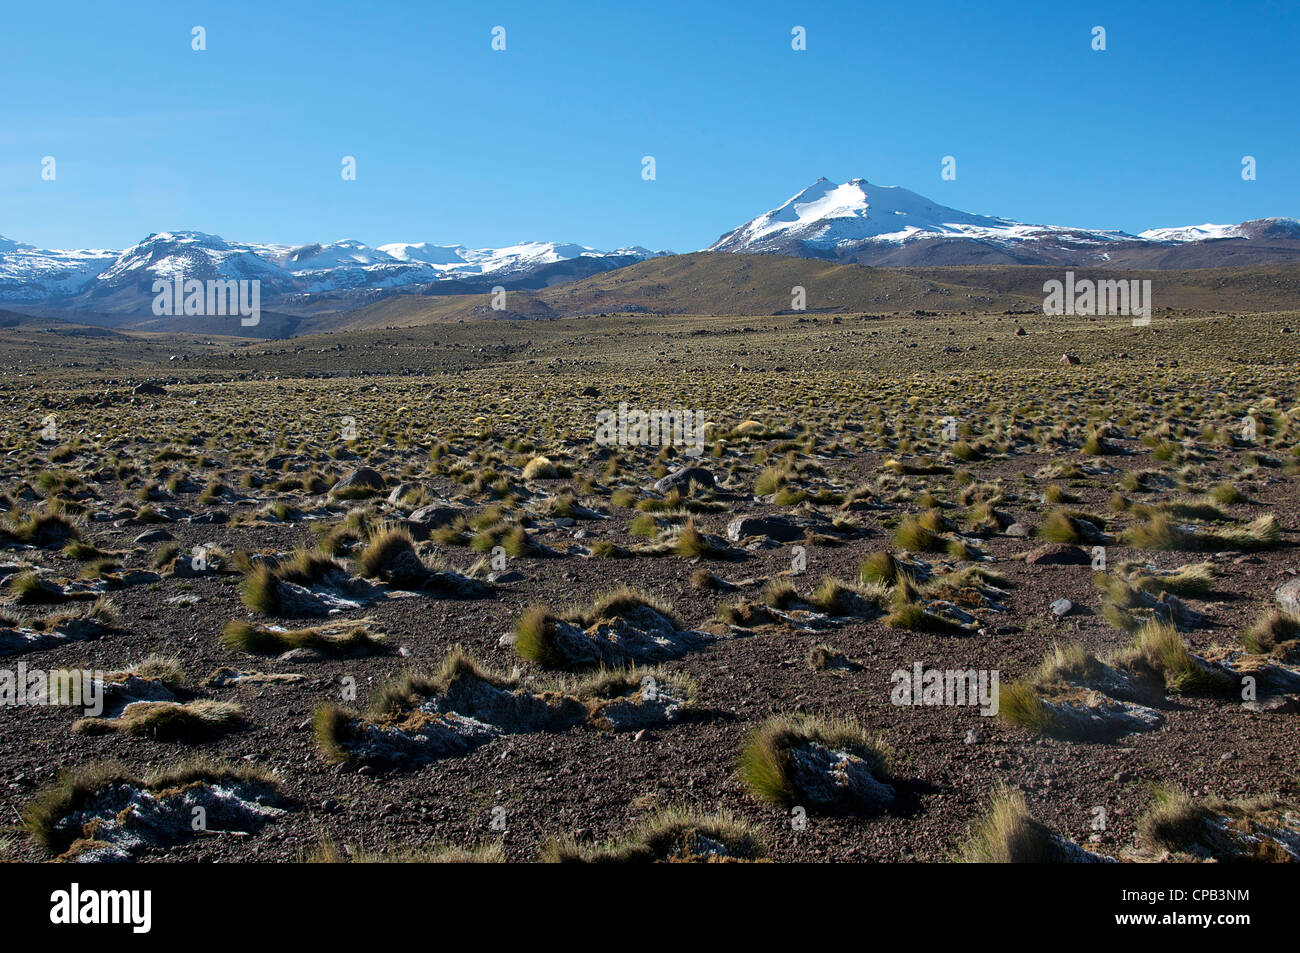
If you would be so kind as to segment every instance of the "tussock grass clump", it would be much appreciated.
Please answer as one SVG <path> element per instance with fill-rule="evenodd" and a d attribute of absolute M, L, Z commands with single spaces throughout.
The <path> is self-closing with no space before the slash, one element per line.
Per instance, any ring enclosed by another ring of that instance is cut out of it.
<path fill-rule="evenodd" d="M 648 682 L 665 687 L 683 707 L 695 706 L 700 687 L 693 679 L 657 668 L 600 666 L 579 677 L 564 676 L 540 682 L 524 677 L 517 669 L 508 675 L 496 672 L 478 662 L 461 644 L 455 644 L 434 671 L 409 670 L 381 684 L 372 694 L 363 714 L 329 702 L 318 706 L 313 715 L 313 729 L 318 747 L 327 760 L 339 763 L 353 756 L 350 749 L 359 736 L 357 721 L 384 726 L 400 724 L 434 697 L 460 714 L 495 722 L 500 718 L 512 719 L 512 710 L 525 720 L 510 730 L 561 729 L 583 722 L 593 728 L 608 730 L 614 727 L 605 709 L 608 705 L 644 691 Z M 512 694 L 514 700 L 503 705 L 492 702 L 490 713 L 478 710 L 484 685 Z M 550 715 L 539 715 L 533 704 L 542 701 Z"/>
<path fill-rule="evenodd" d="M 876 551 L 867 556 L 860 566 L 859 577 L 865 583 L 892 585 L 897 581 L 901 570 L 899 565 L 892 553 L 885 551 Z"/>
<path fill-rule="evenodd" d="M 1099 540 L 1099 530 L 1104 526 L 1104 522 L 1095 517 L 1083 517 L 1065 510 L 1058 509 L 1051 512 L 1037 531 L 1039 537 L 1049 542 L 1067 544 L 1080 544 Z"/>
<path fill-rule="evenodd" d="M 700 567 L 693 572 L 690 578 L 690 585 L 694 588 L 714 591 L 718 591 L 728 588 L 728 584 L 714 573 L 706 568 Z"/>
<path fill-rule="evenodd" d="M 1259 617 L 1243 635 L 1243 644 L 1249 652 L 1257 654 L 1268 654 L 1286 643 L 1300 639 L 1300 619 L 1294 616 L 1279 610 L 1269 610 Z"/>
<path fill-rule="evenodd" d="M 763 605 L 782 610 L 787 609 L 801 598 L 791 580 L 783 575 L 770 579 L 765 586 L 761 595 L 761 601 Z"/>
<path fill-rule="evenodd" d="M 519 684 L 518 678 L 500 675 L 483 666 L 462 644 L 457 643 L 448 650 L 436 670 L 429 674 L 409 671 L 381 685 L 371 698 L 368 711 L 375 715 L 388 714 L 412 708 L 428 697 L 447 694 L 460 682 L 467 679 L 486 683 L 499 688 L 515 689 Z"/>
<path fill-rule="evenodd" d="M 1052 648 L 1046 653 L 1034 678 L 1034 684 L 1038 686 L 1066 683 L 1087 685 L 1102 672 L 1102 664 L 1095 656 L 1076 643 L 1063 646 L 1055 642 Z"/>
<path fill-rule="evenodd" d="M 752 794 L 764 801 L 788 806 L 797 802 L 798 794 L 791 758 L 791 749 L 814 743 L 833 751 L 842 751 L 862 758 L 878 778 L 883 778 L 889 771 L 890 753 L 882 743 L 870 735 L 866 728 L 853 718 L 827 719 L 809 715 L 771 717 L 753 731 L 742 748 L 739 757 L 739 772 L 742 781 Z"/>
<path fill-rule="evenodd" d="M 1010 580 L 1002 574 L 979 565 L 970 565 L 961 569 L 935 576 L 924 584 L 923 588 L 927 591 L 956 591 L 974 586 L 987 585 L 1002 588 L 1011 586 Z"/>
<path fill-rule="evenodd" d="M 1061 843 L 1050 829 L 1033 818 L 1021 793 L 1003 788 L 995 792 L 986 816 L 975 825 L 967 842 L 960 851 L 958 860 L 969 863 L 1051 863 L 1063 860 Z"/>
<path fill-rule="evenodd" d="M 873 617 L 882 611 L 880 604 L 883 590 L 879 585 L 869 588 L 842 581 L 829 576 L 824 578 L 818 587 L 809 598 L 810 602 L 826 613 L 843 616 Z"/>
<path fill-rule="evenodd" d="M 251 624 L 242 620 L 232 620 L 224 627 L 220 641 L 225 648 L 257 655 L 277 655 L 297 648 L 306 648 L 332 655 L 343 655 L 377 650 L 383 646 L 383 636 L 369 632 L 365 626 L 357 625 L 345 631 L 332 632 L 316 627 L 293 630 L 286 630 Z"/>
<path fill-rule="evenodd" d="M 276 614 L 281 608 L 279 585 L 281 581 L 307 587 L 332 577 L 345 575 L 345 568 L 329 555 L 318 550 L 300 549 L 289 558 L 274 564 L 266 562 L 250 563 L 245 556 L 240 561 L 247 563 L 248 568 L 239 588 L 244 605 L 252 611 L 266 615 Z"/>
<path fill-rule="evenodd" d="M 387 572 L 407 570 L 410 566 L 408 560 L 413 559 L 418 567 L 419 560 L 414 551 L 414 539 L 406 528 L 395 526 L 385 526 L 372 534 L 367 541 L 364 549 L 356 558 L 356 565 L 361 575 L 367 578 L 376 578 Z"/>
<path fill-rule="evenodd" d="M 504 863 L 507 859 L 500 841 L 488 841 L 471 848 L 467 848 L 451 845 L 439 845 L 410 849 L 372 851 L 361 846 L 340 845 L 331 838 L 325 836 L 317 848 L 302 858 L 302 862 L 316 864 L 336 864 L 347 863 L 370 864 L 409 863 L 468 864 Z"/>
<path fill-rule="evenodd" d="M 1128 584 L 1137 589 L 1156 595 L 1165 592 L 1180 596 L 1197 597 L 1206 597 L 1213 591 L 1214 577 L 1214 565 L 1210 563 L 1196 563 L 1182 566 L 1172 573 L 1159 573 L 1143 572 L 1141 568 L 1127 565 L 1120 567 Z"/>
<path fill-rule="evenodd" d="M 1196 839 L 1209 812 L 1203 807 L 1196 805 L 1184 791 L 1174 786 L 1154 785 L 1152 789 L 1152 804 L 1138 822 L 1139 837 L 1149 847 L 1177 850 Z"/>
<path fill-rule="evenodd" d="M 100 550 L 94 545 L 79 539 L 73 539 L 62 547 L 61 553 L 66 557 L 81 562 L 104 558 L 109 555 Z"/>
<path fill-rule="evenodd" d="M 1141 626 L 1136 633 L 1132 646 L 1115 654 L 1111 661 L 1141 676 L 1156 676 L 1163 682 L 1165 690 L 1173 694 L 1221 694 L 1232 686 L 1227 675 L 1198 662 L 1190 653 L 1176 628 L 1169 623 L 1153 620 Z"/>
<path fill-rule="evenodd" d="M 1043 702 L 1039 692 L 1033 685 L 1025 681 L 1016 681 L 1000 687 L 998 699 L 998 715 L 1008 723 L 1039 734 L 1050 734 L 1058 728 L 1058 720 L 1054 712 Z"/>
<path fill-rule="evenodd" d="M 120 717 L 112 719 L 96 718 L 84 718 L 74 722 L 73 731 L 85 734 L 120 733 L 130 735 L 151 737 L 160 741 L 202 741 L 218 737 L 243 724 L 243 707 L 237 703 L 209 700 L 196 700 L 185 703 L 167 702 L 147 702 L 131 704 Z"/>
<path fill-rule="evenodd" d="M 66 608 L 39 617 L 28 619 L 25 624 L 36 631 L 45 632 L 56 632 L 80 624 L 90 623 L 105 628 L 112 628 L 117 624 L 118 618 L 117 608 L 110 597 L 100 596 L 91 605 Z M 15 626 L 21 623 L 17 620 L 10 620 Z"/>
<path fill-rule="evenodd" d="M 551 480 L 558 479 L 561 475 L 559 469 L 550 459 L 544 456 L 538 456 L 529 460 L 522 469 L 522 475 L 525 480 Z"/>
<path fill-rule="evenodd" d="M 1220 505 L 1230 505 L 1243 504 L 1249 502 L 1247 495 L 1230 482 L 1225 481 L 1215 485 L 1209 492 L 1209 496 L 1212 501 Z"/>
<path fill-rule="evenodd" d="M 1087 455 L 1097 456 L 1113 454 L 1117 451 L 1106 439 L 1103 433 L 1095 431 L 1088 435 L 1081 447 L 1081 452 Z"/>
<path fill-rule="evenodd" d="M 1176 860 L 1191 859 L 1226 861 L 1293 862 L 1294 858 L 1277 838 L 1293 836 L 1280 832 L 1294 826 L 1294 805 L 1271 796 L 1231 800 L 1209 797 L 1197 802 L 1180 788 L 1172 785 L 1153 785 L 1151 805 L 1137 823 L 1139 844 L 1154 853 L 1169 851 Z"/>
<path fill-rule="evenodd" d="M 842 670 L 859 668 L 844 653 L 825 643 L 820 643 L 810 648 L 804 660 L 812 671 Z"/>
<path fill-rule="evenodd" d="M 299 549 L 288 559 L 278 564 L 275 569 L 276 576 L 284 581 L 304 586 L 309 586 L 325 580 L 331 576 L 344 574 L 344 567 L 331 557 L 323 553 L 309 549 Z"/>
<path fill-rule="evenodd" d="M 65 593 L 61 587 L 32 571 L 27 571 L 16 574 L 8 581 L 8 588 L 11 596 L 17 605 L 26 605 L 58 604 L 68 601 L 71 597 Z"/>
<path fill-rule="evenodd" d="M 20 543 L 38 547 L 62 546 L 71 540 L 80 539 L 80 532 L 75 522 L 70 516 L 56 510 L 31 510 L 17 509 L 8 513 L 0 524 L 0 537 L 7 536 Z"/>
<path fill-rule="evenodd" d="M 894 587 L 891 599 L 891 611 L 884 621 L 889 627 L 917 631 L 926 631 L 938 633 L 961 631 L 961 625 L 927 611 L 920 600 L 920 594 L 915 584 L 908 575 L 903 575 Z"/>
<path fill-rule="evenodd" d="M 714 547 L 695 525 L 693 521 L 688 521 L 678 534 L 674 547 L 675 554 L 684 558 L 699 558 L 709 555 L 714 551 Z"/>
<path fill-rule="evenodd" d="M 355 717 L 355 713 L 337 704 L 330 702 L 324 702 L 316 707 L 313 713 L 312 724 L 313 736 L 319 750 L 327 761 L 337 764 L 348 760 L 350 754 L 343 744 L 349 722 Z"/>
<path fill-rule="evenodd" d="M 948 474 L 952 472 L 952 468 L 921 456 L 913 461 L 904 461 L 897 459 L 886 460 L 881 464 L 882 468 L 886 469 L 899 476 L 908 475 L 925 475 Z"/>
<path fill-rule="evenodd" d="M 241 599 L 246 607 L 254 612 L 265 615 L 272 615 L 280 610 L 280 598 L 278 588 L 279 580 L 272 566 L 264 564 L 253 565 L 240 584 Z"/>
<path fill-rule="evenodd" d="M 912 552 L 946 552 L 947 541 L 932 529 L 925 526 L 917 518 L 908 516 L 901 521 L 894 534 L 894 543 L 898 548 Z"/>
<path fill-rule="evenodd" d="M 549 607 L 542 605 L 535 605 L 526 609 L 514 622 L 513 629 L 515 638 L 514 647 L 517 654 L 523 658 L 548 668 L 562 667 L 565 663 L 565 657 L 554 648 L 554 628 L 557 617 Z"/>
<path fill-rule="evenodd" d="M 767 850 L 760 835 L 746 822 L 727 812 L 704 814 L 678 806 L 656 811 L 627 836 L 600 844 L 583 844 L 571 837 L 553 839 L 543 846 L 540 855 L 541 861 L 553 863 L 744 862 L 760 860 L 766 856 Z"/>
<path fill-rule="evenodd" d="M 229 764 L 202 759 L 194 759 L 160 769 L 142 777 L 129 771 L 120 763 L 112 761 L 95 763 L 63 772 L 55 783 L 42 790 L 21 812 L 22 828 L 41 846 L 54 854 L 65 846 L 66 835 L 58 829 L 59 822 L 68 815 L 86 806 L 107 787 L 116 784 L 125 784 L 158 794 L 198 783 L 233 783 L 262 785 L 275 789 L 276 776 L 265 769 L 249 764 Z"/>
<path fill-rule="evenodd" d="M 186 681 L 185 671 L 179 658 L 175 656 L 167 656 L 155 653 L 130 668 L 128 672 L 113 673 L 117 675 L 133 674 L 141 678 L 159 681 L 173 690 L 183 687 Z"/>
<path fill-rule="evenodd" d="M 1242 527 L 1209 530 L 1176 523 L 1169 513 L 1156 513 L 1148 521 L 1131 526 L 1121 536 L 1121 542 L 1140 549 L 1159 550 L 1183 550 L 1188 551 L 1238 549 L 1247 551 L 1272 548 L 1280 542 L 1280 528 L 1274 515 L 1267 514 Z"/>
<path fill-rule="evenodd" d="M 677 628 L 682 627 L 671 606 L 649 594 L 624 584 L 600 595 L 585 607 L 573 609 L 561 614 L 545 605 L 532 605 L 516 618 L 513 628 L 515 638 L 514 649 L 519 656 L 545 667 L 563 667 L 567 662 L 554 646 L 556 621 L 563 620 L 585 629 L 598 622 L 626 616 L 647 608 L 661 616 Z"/>

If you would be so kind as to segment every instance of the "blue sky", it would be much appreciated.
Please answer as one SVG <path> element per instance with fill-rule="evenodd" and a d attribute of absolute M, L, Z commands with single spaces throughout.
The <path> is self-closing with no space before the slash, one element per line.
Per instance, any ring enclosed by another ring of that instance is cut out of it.
<path fill-rule="evenodd" d="M 225 0 L 219 3 L 9 3 L 0 47 L 6 86 L 0 101 L 0 235 L 46 247 L 125 247 L 151 232 L 190 227 L 238 240 L 296 243 L 347 238 L 498 246 L 535 239 L 693 251 L 823 176 L 903 186 L 956 208 L 1031 222 L 1127 229 L 1300 215 L 1300 132 L 1293 66 L 1300 41 L 1300 4 L 1279 2 L 1007 3 L 681 3 L 353 3 Z M 1256 182 L 1241 180 L 1241 158 L 1249 153 L 1259 162 Z M 943 155 L 957 157 L 956 181 L 939 178 Z M 356 181 L 340 178 L 342 156 L 357 157 Z M 794 25 L 807 28 L 807 51 L 790 49 Z M 1107 29 L 1107 51 L 1089 48 L 1095 24 Z M 207 29 L 207 51 L 190 49 L 195 24 Z M 506 52 L 491 50 L 491 29 L 506 27 Z M 41 181 L 41 159 L 56 158 L 57 180 Z M 657 180 L 641 179 L 643 155 L 656 158 Z"/>

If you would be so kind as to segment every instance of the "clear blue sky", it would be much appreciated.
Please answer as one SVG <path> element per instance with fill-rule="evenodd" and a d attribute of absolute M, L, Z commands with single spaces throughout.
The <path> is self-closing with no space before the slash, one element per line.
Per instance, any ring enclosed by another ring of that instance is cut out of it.
<path fill-rule="evenodd" d="M 125 247 L 151 232 L 188 227 L 246 241 L 422 241 L 496 247 L 532 238 L 693 251 L 823 176 L 907 187 L 959 209 L 1041 223 L 1137 229 L 1300 213 L 1300 128 L 1295 66 L 1300 45 L 1300 4 L 1279 2 L 927 2 L 547 3 L 320 2 L 7 3 L 0 43 L 0 235 L 46 247 Z M 1258 180 L 1243 182 L 1239 164 L 1246 153 L 1258 159 Z M 940 181 L 941 156 L 957 157 L 957 181 Z M 1094 25 L 1107 27 L 1107 52 L 1089 48 Z M 641 156 L 656 157 L 658 180 L 641 180 Z M 343 155 L 357 157 L 357 181 L 339 177 Z M 506 26 L 507 51 L 492 52 L 490 30 Z M 194 25 L 207 28 L 207 51 L 190 50 Z M 57 181 L 39 178 L 44 155 L 57 158 Z M 807 51 L 790 49 L 795 24 L 807 28 Z"/>

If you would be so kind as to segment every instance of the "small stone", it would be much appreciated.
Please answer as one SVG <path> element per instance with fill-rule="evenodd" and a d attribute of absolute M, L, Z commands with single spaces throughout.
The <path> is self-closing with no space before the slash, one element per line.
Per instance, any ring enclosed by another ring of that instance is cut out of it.
<path fill-rule="evenodd" d="M 145 531 L 134 538 L 133 543 L 137 545 L 146 545 L 174 540 L 174 536 L 166 530 L 161 528 L 155 528 Z"/>
<path fill-rule="evenodd" d="M 1033 550 L 1025 556 L 1026 565 L 1085 565 L 1090 563 L 1090 559 L 1087 553 L 1078 547 L 1064 544 L 1047 544 Z"/>
<path fill-rule="evenodd" d="M 1284 584 L 1275 591 L 1275 598 L 1283 610 L 1294 615 L 1300 615 L 1300 576 Z"/>

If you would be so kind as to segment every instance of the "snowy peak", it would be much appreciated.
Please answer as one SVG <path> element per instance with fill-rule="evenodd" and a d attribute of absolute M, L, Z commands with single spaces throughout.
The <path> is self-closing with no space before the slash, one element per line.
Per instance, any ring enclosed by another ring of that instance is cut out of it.
<path fill-rule="evenodd" d="M 1300 239 L 1300 219 L 1275 217 L 1247 221 L 1236 225 L 1205 224 L 1201 225 L 1150 229 L 1140 233 L 1141 238 L 1154 241 L 1171 242 L 1191 242 L 1235 238 L 1258 240 L 1272 239 L 1287 240 Z"/>
<path fill-rule="evenodd" d="M 840 185 L 823 177 L 782 204 L 721 237 L 708 251 L 782 251 L 793 242 L 803 242 L 815 248 L 828 249 L 866 240 L 899 241 L 921 233 L 963 235 L 982 229 L 997 231 L 1025 227 L 1009 220 L 978 215 L 943 206 L 907 189 L 893 186 L 877 186 L 860 177 Z"/>
<path fill-rule="evenodd" d="M 610 252 L 572 243 L 528 242 L 497 249 L 469 249 L 462 246 L 426 243 L 392 243 L 374 247 L 355 239 L 295 246 L 231 242 L 204 232 L 180 230 L 154 233 L 124 251 L 64 251 L 42 250 L 0 237 L 0 301 L 26 302 L 74 298 L 64 304 L 129 308 L 138 307 L 143 295 L 157 279 L 258 279 L 264 295 L 296 298 L 344 293 L 352 297 L 426 288 L 446 279 L 474 282 L 528 281 L 534 274 L 569 261 L 583 263 L 573 274 L 592 273 L 653 256 L 643 248 L 625 248 Z"/>
<path fill-rule="evenodd" d="M 181 277 L 199 279 L 275 279 L 281 274 L 278 266 L 259 255 L 263 248 L 229 243 L 217 236 L 195 231 L 153 233 L 136 245 L 120 253 L 109 267 L 96 276 L 96 281 L 112 285 Z"/>
<path fill-rule="evenodd" d="M 1206 225 L 1151 229 L 1135 236 L 1118 230 L 1030 224 L 1002 217 L 974 214 L 945 206 L 905 188 L 875 185 L 860 177 L 839 184 L 823 177 L 775 208 L 725 234 L 706 250 L 743 253 L 772 253 L 875 265 L 1031 264 L 1172 267 L 1211 267 L 1231 259 L 1232 263 L 1300 260 L 1300 221 L 1293 219 L 1261 219 L 1234 225 Z M 1241 239 L 1247 244 L 1215 245 L 1223 239 Z"/>

